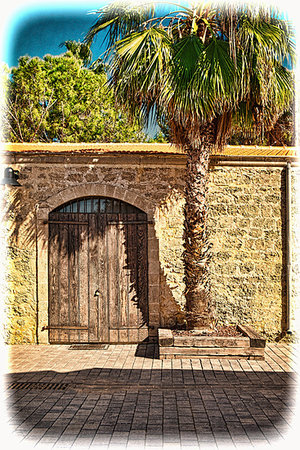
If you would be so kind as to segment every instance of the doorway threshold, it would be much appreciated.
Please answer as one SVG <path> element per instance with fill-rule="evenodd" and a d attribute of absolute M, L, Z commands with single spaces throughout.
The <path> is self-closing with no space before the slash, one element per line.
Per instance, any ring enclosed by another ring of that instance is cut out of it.
<path fill-rule="evenodd" d="M 105 350 L 109 348 L 109 344 L 91 343 L 87 343 L 89 344 L 73 344 L 69 346 L 69 350 L 96 350 L 100 349 Z"/>

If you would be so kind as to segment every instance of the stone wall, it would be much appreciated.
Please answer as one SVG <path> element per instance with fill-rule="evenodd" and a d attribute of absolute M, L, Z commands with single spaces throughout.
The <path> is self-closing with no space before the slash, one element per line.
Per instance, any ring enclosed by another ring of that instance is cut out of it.
<path fill-rule="evenodd" d="M 284 198 L 284 176 L 282 168 L 238 168 L 230 167 L 224 168 L 218 167 L 212 172 L 210 192 L 210 209 L 209 222 L 214 254 L 211 267 L 212 279 L 212 295 L 215 300 L 217 317 L 223 322 L 251 324 L 258 331 L 271 338 L 275 338 L 279 335 L 284 324 L 284 309 L 285 275 L 283 250 L 284 246 L 283 219 L 285 213 Z"/>
<path fill-rule="evenodd" d="M 247 323 L 253 325 L 255 329 L 270 339 L 275 339 L 280 335 L 286 320 L 285 313 L 285 274 L 283 250 L 284 246 L 284 224 L 283 220 L 285 212 L 284 197 L 284 175 L 283 168 L 215 167 L 211 169 L 209 195 L 209 222 L 210 238 L 213 244 L 213 255 L 211 263 L 211 274 L 212 296 L 215 306 L 216 316 L 219 323 Z M 179 305 L 184 306 L 184 270 L 182 258 L 183 234 L 183 213 L 184 199 L 183 194 L 175 194 L 166 199 L 166 204 L 159 207 L 158 223 L 157 227 L 161 253 L 160 260 L 163 270 L 163 279 L 161 296 L 163 324 L 171 326 L 182 319 L 180 313 L 172 307 L 172 314 L 166 314 L 172 305 L 166 299 L 173 297 Z"/>
<path fill-rule="evenodd" d="M 3 312 L 6 319 L 4 322 L 4 341 L 10 344 L 29 343 L 35 342 L 36 336 L 36 316 L 37 312 L 36 297 L 36 262 L 35 239 L 35 229 L 33 217 L 33 212 L 29 210 L 33 207 L 32 202 L 28 202 L 28 209 L 26 204 L 29 199 L 27 192 L 8 188 L 2 192 L 2 227 L 3 239 L 1 243 L 6 248 L 6 252 L 2 247 L 2 254 L 6 253 L 3 268 L 6 274 L 6 281 L 3 286 L 2 295 L 5 296 L 5 304 L 3 308 Z"/>
<path fill-rule="evenodd" d="M 160 277 L 160 324 L 165 327 L 183 324 L 184 303 L 183 228 L 185 157 L 160 157 L 135 159 L 129 155 L 120 159 L 114 157 L 82 158 L 75 156 L 57 159 L 45 156 L 43 161 L 32 156 L 24 162 L 21 158 L 13 166 L 20 169 L 22 188 L 17 189 L 11 194 L 10 203 L 15 216 L 10 232 L 10 245 L 19 250 L 12 252 L 9 280 L 8 310 L 9 314 L 8 341 L 12 343 L 35 342 L 35 289 L 36 277 L 34 264 L 36 236 L 35 209 L 37 204 L 44 202 L 52 195 L 64 191 L 67 187 L 88 184 L 114 186 L 137 194 L 152 204 L 155 221 L 155 230 L 159 243 Z M 271 340 L 280 336 L 285 320 L 284 229 L 284 169 L 280 167 L 231 167 L 212 164 L 211 171 L 209 202 L 210 206 L 209 225 L 213 247 L 213 257 L 211 266 L 212 292 L 218 319 L 221 323 L 248 323 Z"/>
<path fill-rule="evenodd" d="M 21 249 L 9 245 L 7 253 L 8 266 L 7 287 L 7 301 L 5 314 L 7 318 L 4 331 L 5 335 L 5 341 L 10 344 L 31 343 L 35 342 L 36 324 L 35 280 L 35 262 L 31 250 Z"/>
<path fill-rule="evenodd" d="M 164 327 L 172 327 L 184 324 L 184 311 L 185 301 L 184 292 L 185 288 L 184 277 L 183 249 L 184 205 L 184 190 L 179 190 L 175 187 L 158 206 L 156 210 L 155 223 L 156 232 L 159 242 L 159 256 L 161 269 L 160 276 L 161 291 L 160 298 L 160 313 L 161 325 Z M 180 173 L 180 179 L 184 178 L 184 172 Z"/>
<path fill-rule="evenodd" d="M 300 296 L 300 168 L 295 168 L 292 172 L 291 183 L 292 181 L 292 205 L 291 209 L 292 223 L 291 222 L 292 234 L 291 244 L 292 252 L 292 271 L 291 276 L 292 280 L 291 293 L 291 322 L 290 327 L 293 332 L 298 331 L 300 326 L 300 306 L 299 302 Z"/>

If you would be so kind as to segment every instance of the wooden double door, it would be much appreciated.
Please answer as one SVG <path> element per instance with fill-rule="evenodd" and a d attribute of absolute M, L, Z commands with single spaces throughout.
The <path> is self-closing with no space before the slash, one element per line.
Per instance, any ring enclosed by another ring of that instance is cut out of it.
<path fill-rule="evenodd" d="M 148 335 L 148 298 L 147 215 L 140 210 L 122 201 L 109 198 L 89 197 L 70 202 L 49 213 L 49 343 L 113 343 L 142 342 Z"/>

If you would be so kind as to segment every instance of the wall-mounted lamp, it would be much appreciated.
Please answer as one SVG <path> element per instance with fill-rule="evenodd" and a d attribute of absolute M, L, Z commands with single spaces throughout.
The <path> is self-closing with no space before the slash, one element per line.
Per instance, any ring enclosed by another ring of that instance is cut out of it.
<path fill-rule="evenodd" d="M 15 170 L 10 167 L 9 167 L 4 170 L 4 177 L 1 181 L 0 184 L 3 185 L 17 186 L 21 186 L 21 184 L 17 181 L 19 177 L 19 171 L 17 170 Z"/>

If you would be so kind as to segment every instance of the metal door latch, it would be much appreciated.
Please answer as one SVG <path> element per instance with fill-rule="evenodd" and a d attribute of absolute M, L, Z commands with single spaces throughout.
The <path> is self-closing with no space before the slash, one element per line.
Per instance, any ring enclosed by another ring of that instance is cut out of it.
<path fill-rule="evenodd" d="M 99 289 L 96 289 L 95 294 L 94 292 L 94 297 L 100 296 L 100 292 Z"/>

